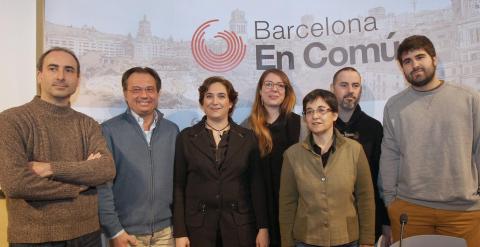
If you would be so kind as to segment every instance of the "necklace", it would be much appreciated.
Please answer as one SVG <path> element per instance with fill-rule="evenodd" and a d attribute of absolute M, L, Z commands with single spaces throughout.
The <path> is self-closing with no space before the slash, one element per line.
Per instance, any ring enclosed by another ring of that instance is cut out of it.
<path fill-rule="evenodd" d="M 215 130 L 220 137 L 222 136 L 224 130 L 226 130 L 230 125 L 228 122 L 227 125 L 224 127 L 220 129 L 217 129 L 212 126 L 206 121 L 205 122 L 206 124 L 210 129 Z"/>

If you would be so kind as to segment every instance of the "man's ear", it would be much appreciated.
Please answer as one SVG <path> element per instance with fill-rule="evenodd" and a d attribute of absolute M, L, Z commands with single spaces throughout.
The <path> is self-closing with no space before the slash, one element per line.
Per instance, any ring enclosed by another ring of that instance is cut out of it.
<path fill-rule="evenodd" d="M 36 87 L 37 95 L 41 95 L 41 71 L 38 71 L 37 69 L 36 80 Z"/>

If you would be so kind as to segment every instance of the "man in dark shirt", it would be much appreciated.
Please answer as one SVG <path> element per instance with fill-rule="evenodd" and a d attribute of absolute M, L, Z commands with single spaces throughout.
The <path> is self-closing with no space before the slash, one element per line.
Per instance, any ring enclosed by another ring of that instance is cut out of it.
<path fill-rule="evenodd" d="M 369 116 L 361 110 L 359 103 L 362 91 L 361 78 L 360 74 L 355 68 L 349 67 L 345 67 L 335 72 L 331 86 L 332 92 L 336 95 L 339 105 L 339 117 L 334 126 L 345 136 L 357 140 L 363 147 L 368 159 L 374 186 L 376 209 L 376 239 L 383 234 L 388 243 L 391 235 L 388 217 L 384 204 L 379 195 L 377 183 L 379 168 L 379 161 L 381 149 L 381 143 L 383 135 L 383 129 L 381 123 L 375 119 Z"/>

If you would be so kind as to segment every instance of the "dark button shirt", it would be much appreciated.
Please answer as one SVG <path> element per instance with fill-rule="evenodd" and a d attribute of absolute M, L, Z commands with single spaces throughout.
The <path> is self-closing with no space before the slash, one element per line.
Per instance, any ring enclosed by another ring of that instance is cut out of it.
<path fill-rule="evenodd" d="M 217 147 L 217 145 L 216 145 L 212 130 L 205 128 L 205 129 L 209 134 L 210 135 L 209 142 L 211 149 L 214 154 L 216 167 L 219 171 L 220 170 L 225 159 L 228 148 L 229 131 L 224 131 L 222 135 L 220 137 L 221 139 Z"/>
<path fill-rule="evenodd" d="M 336 138 L 334 133 L 333 135 L 333 140 L 332 144 L 328 150 L 323 154 L 322 153 L 321 147 L 316 144 L 315 142 L 312 134 L 310 134 L 310 142 L 314 153 L 321 156 L 323 165 L 323 167 L 325 167 L 328 161 L 330 154 L 335 152 L 335 148 Z"/>

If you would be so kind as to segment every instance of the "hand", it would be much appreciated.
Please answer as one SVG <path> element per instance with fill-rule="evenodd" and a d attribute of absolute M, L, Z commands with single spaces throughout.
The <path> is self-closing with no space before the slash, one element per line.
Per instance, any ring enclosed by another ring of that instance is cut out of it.
<path fill-rule="evenodd" d="M 86 159 L 88 160 L 92 160 L 96 159 L 101 158 L 101 154 L 98 152 L 94 154 L 93 153 L 89 155 L 90 156 Z M 80 193 L 86 191 L 90 188 L 89 186 L 81 185 Z M 121 236 L 124 235 L 122 234 L 116 238 L 114 239 L 116 239 Z M 131 236 L 127 234 L 129 237 L 133 237 Z M 120 245 L 118 246 L 122 246 L 124 245 Z M 123 233 L 125 234 L 127 233 Z"/>
<path fill-rule="evenodd" d="M 178 238 L 175 238 L 175 247 L 190 247 L 190 243 L 188 237 L 182 237 Z"/>
<path fill-rule="evenodd" d="M 382 233 L 384 241 L 383 240 L 383 245 L 380 247 L 389 247 L 393 242 L 393 237 L 391 227 L 388 225 L 382 225 Z"/>
<path fill-rule="evenodd" d="M 135 237 L 131 235 L 130 235 L 126 232 L 124 232 L 115 238 L 110 240 L 110 247 L 124 247 L 135 246 L 137 245 L 137 241 Z"/>
<path fill-rule="evenodd" d="M 80 185 L 80 193 L 81 193 L 88 190 L 90 187 L 85 185 Z"/>
<path fill-rule="evenodd" d="M 262 228 L 260 229 L 259 230 L 256 239 L 256 247 L 268 247 L 269 243 L 269 238 L 268 229 L 266 228 Z"/>
<path fill-rule="evenodd" d="M 98 152 L 94 154 L 93 153 L 89 155 L 90 156 L 86 159 L 88 160 L 92 160 L 101 158 L 101 154 Z"/>
<path fill-rule="evenodd" d="M 42 162 L 32 161 L 28 163 L 29 167 L 29 169 L 37 175 L 41 177 L 48 177 L 54 174 L 52 172 L 50 163 Z"/>

